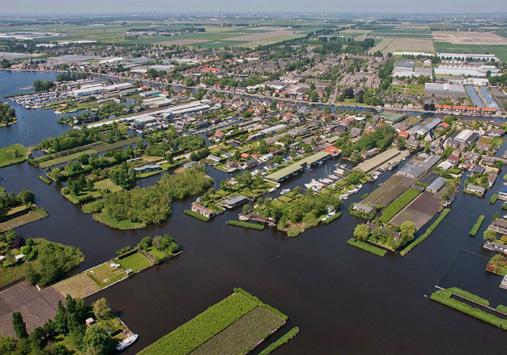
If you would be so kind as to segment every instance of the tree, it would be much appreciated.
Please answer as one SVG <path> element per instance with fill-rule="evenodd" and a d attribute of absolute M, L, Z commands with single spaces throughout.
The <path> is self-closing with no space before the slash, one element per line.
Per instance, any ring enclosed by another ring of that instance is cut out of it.
<path fill-rule="evenodd" d="M 26 325 L 20 312 L 14 312 L 12 315 L 12 322 L 13 326 L 16 336 L 20 339 L 24 339 L 28 337 L 28 333 L 26 329 Z"/>
<path fill-rule="evenodd" d="M 485 241 L 489 241 L 492 242 L 496 240 L 496 232 L 493 231 L 489 229 L 487 229 L 483 234 L 483 238 Z"/>
<path fill-rule="evenodd" d="M 416 231 L 416 227 L 413 221 L 406 221 L 400 224 L 400 234 L 403 240 L 406 241 L 410 241 L 414 239 L 414 236 Z"/>
<path fill-rule="evenodd" d="M 83 346 L 87 354 L 100 355 L 104 355 L 108 354 L 112 352 L 115 346 L 115 342 L 101 324 L 93 324 L 86 329 L 83 339 Z"/>
<path fill-rule="evenodd" d="M 370 234 L 370 228 L 365 224 L 357 224 L 355 228 L 353 234 L 354 238 L 358 240 L 363 241 L 367 240 Z"/>
<path fill-rule="evenodd" d="M 67 334 L 68 330 L 67 323 L 67 317 L 66 310 L 61 301 L 59 301 L 58 304 L 56 314 L 54 320 L 54 327 L 56 332 L 60 334 Z"/>
<path fill-rule="evenodd" d="M 93 303 L 93 312 L 96 318 L 100 320 L 107 320 L 112 318 L 113 314 L 113 313 L 106 299 L 105 298 L 101 298 L 99 299 Z"/>

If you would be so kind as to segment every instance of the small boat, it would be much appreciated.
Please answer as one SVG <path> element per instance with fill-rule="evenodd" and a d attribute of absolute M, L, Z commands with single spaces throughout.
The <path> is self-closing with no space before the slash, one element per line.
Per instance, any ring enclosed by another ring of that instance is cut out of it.
<path fill-rule="evenodd" d="M 291 189 L 283 189 L 282 191 L 281 189 L 280 195 L 283 195 L 291 191 L 289 190 Z"/>
<path fill-rule="evenodd" d="M 117 344 L 116 349 L 118 351 L 122 351 L 124 350 L 135 342 L 138 338 L 138 334 L 133 334 L 132 336 L 128 337 Z"/>

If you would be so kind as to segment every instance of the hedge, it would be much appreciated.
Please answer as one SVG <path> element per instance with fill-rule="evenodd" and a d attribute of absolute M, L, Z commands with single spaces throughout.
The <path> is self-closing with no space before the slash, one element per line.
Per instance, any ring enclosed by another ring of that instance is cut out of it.
<path fill-rule="evenodd" d="M 295 327 L 291 329 L 281 337 L 274 342 L 272 343 L 260 352 L 259 351 L 259 355 L 266 355 L 270 354 L 281 346 L 287 343 L 296 336 L 299 332 L 299 327 Z"/>
<path fill-rule="evenodd" d="M 387 251 L 381 248 L 372 245 L 362 241 L 357 240 L 354 238 L 352 238 L 347 241 L 347 244 L 358 248 L 371 253 L 378 256 L 385 256 L 387 252 Z"/>
<path fill-rule="evenodd" d="M 475 237 L 483 222 L 485 218 L 485 215 L 480 215 L 475 223 L 470 230 L 469 233 L 470 236 Z"/>
<path fill-rule="evenodd" d="M 243 221 L 233 220 L 229 220 L 225 223 L 228 225 L 245 228 L 250 229 L 259 230 L 259 231 L 263 230 L 265 226 L 261 224 L 254 223 Z"/>

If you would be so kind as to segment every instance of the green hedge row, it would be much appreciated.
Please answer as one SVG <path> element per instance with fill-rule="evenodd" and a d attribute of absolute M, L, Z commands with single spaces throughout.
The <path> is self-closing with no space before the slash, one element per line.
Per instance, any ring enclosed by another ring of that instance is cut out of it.
<path fill-rule="evenodd" d="M 385 256 L 387 252 L 387 251 L 381 248 L 372 245 L 368 243 L 351 238 L 347 242 L 347 244 L 358 248 L 371 253 L 378 256 Z"/>
<path fill-rule="evenodd" d="M 266 355 L 270 354 L 281 346 L 287 343 L 296 336 L 299 332 L 299 327 L 295 327 L 291 329 L 281 337 L 274 342 L 272 343 L 260 352 L 259 351 L 259 355 Z"/>
<path fill-rule="evenodd" d="M 483 222 L 485 218 L 485 215 L 480 215 L 475 223 L 470 230 L 469 233 L 470 236 L 475 237 Z"/>
<path fill-rule="evenodd" d="M 260 231 L 264 229 L 265 226 L 262 224 L 248 222 L 244 221 L 234 220 L 229 220 L 225 223 L 228 225 L 245 228 L 249 229 L 260 230 Z"/>

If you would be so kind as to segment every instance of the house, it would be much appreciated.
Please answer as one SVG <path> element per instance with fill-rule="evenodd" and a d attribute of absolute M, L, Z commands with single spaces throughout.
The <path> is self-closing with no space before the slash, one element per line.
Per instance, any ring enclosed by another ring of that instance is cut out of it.
<path fill-rule="evenodd" d="M 214 213 L 211 209 L 205 207 L 196 202 L 194 202 L 191 207 L 191 209 L 192 211 L 200 214 L 208 218 L 209 218 L 213 217 Z"/>
<path fill-rule="evenodd" d="M 498 198 L 503 201 L 507 201 L 507 186 L 505 185 L 503 185 L 501 189 L 498 192 Z"/>
<path fill-rule="evenodd" d="M 507 235 L 507 222 L 505 219 L 497 218 L 488 226 L 488 229 L 501 234 L 506 235 Z"/>
<path fill-rule="evenodd" d="M 222 205 L 227 208 L 230 209 L 237 207 L 247 202 L 248 200 L 249 199 L 245 196 L 241 195 L 238 195 L 231 197 L 222 202 Z"/>
<path fill-rule="evenodd" d="M 429 192 L 436 194 L 446 185 L 447 181 L 446 179 L 442 177 L 439 177 L 437 178 L 425 189 Z"/>
<path fill-rule="evenodd" d="M 455 166 L 459 164 L 460 160 L 460 158 L 459 153 L 456 152 L 455 154 L 454 152 L 448 157 L 447 161 L 451 163 L 451 164 Z"/>
<path fill-rule="evenodd" d="M 356 138 L 360 136 L 362 132 L 362 129 L 357 127 L 353 127 L 352 129 L 351 127 L 350 133 L 350 137 L 352 138 Z"/>
<path fill-rule="evenodd" d="M 472 173 L 483 174 L 485 172 L 485 168 L 479 165 L 475 165 L 471 170 Z"/>
<path fill-rule="evenodd" d="M 365 214 L 368 215 L 374 211 L 374 207 L 373 207 L 370 205 L 362 203 L 357 203 L 353 205 L 353 209 Z"/>
<path fill-rule="evenodd" d="M 483 196 L 485 192 L 485 188 L 472 184 L 468 184 L 466 188 L 466 191 L 471 193 L 476 194 L 480 196 Z"/>
<path fill-rule="evenodd" d="M 159 165 L 155 164 L 147 164 L 139 167 L 135 167 L 134 170 L 137 173 L 147 173 L 156 172 L 162 170 L 162 169 Z"/>

